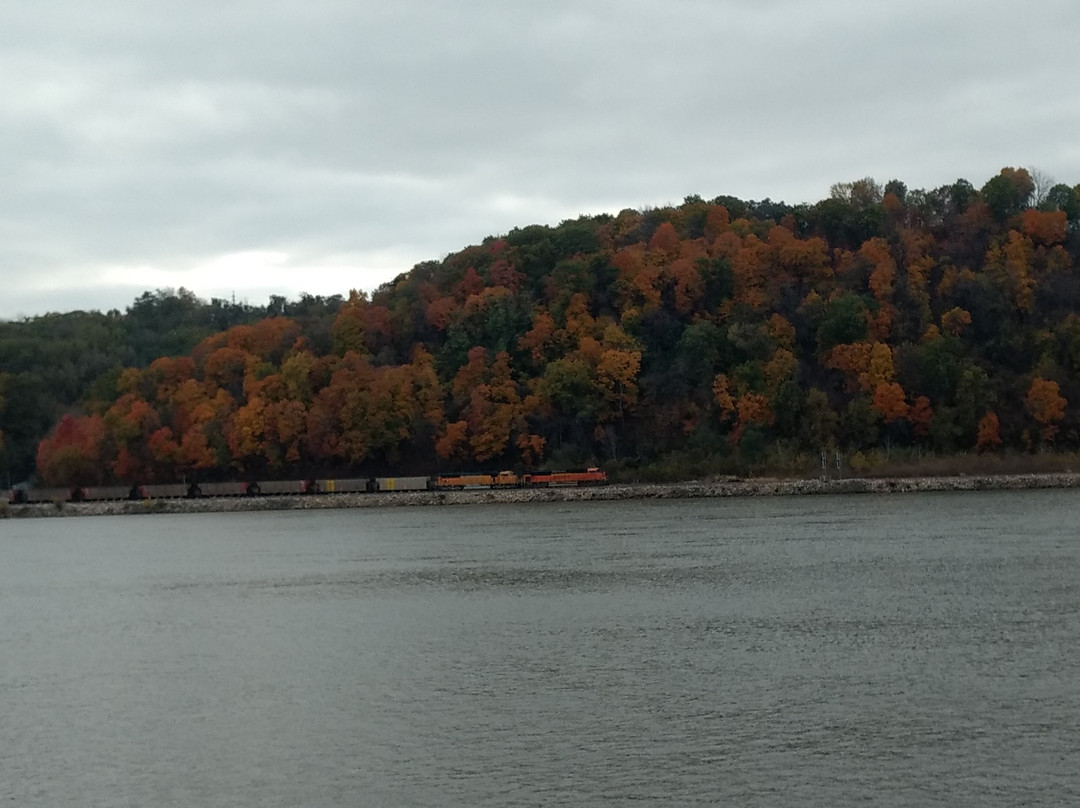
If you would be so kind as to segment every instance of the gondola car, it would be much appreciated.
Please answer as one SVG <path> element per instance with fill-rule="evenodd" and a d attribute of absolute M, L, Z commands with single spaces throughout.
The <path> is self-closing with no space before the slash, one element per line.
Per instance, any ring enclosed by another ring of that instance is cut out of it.
<path fill-rule="evenodd" d="M 383 477 L 375 478 L 375 491 L 381 492 L 406 491 L 421 491 L 431 489 L 434 485 L 432 478 L 425 476 L 405 476 L 403 477 Z"/>
<path fill-rule="evenodd" d="M 374 484 L 372 478 L 348 478 L 344 479 L 322 479 L 311 481 L 316 491 L 324 494 L 343 493 L 364 493 L 373 491 Z"/>

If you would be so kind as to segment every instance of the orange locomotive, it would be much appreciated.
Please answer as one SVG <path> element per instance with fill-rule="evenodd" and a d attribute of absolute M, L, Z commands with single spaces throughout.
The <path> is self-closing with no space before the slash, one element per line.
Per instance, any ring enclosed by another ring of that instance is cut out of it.
<path fill-rule="evenodd" d="M 497 474 L 474 473 L 451 475 L 439 475 L 436 479 L 436 488 L 443 489 L 459 489 L 484 487 L 489 488 L 500 488 L 521 487 L 522 479 L 512 471 L 502 471 Z"/>
<path fill-rule="evenodd" d="M 523 475 L 524 486 L 534 487 L 599 485 L 607 483 L 607 474 L 595 466 L 584 471 L 555 472 L 547 471 L 541 471 Z"/>
<path fill-rule="evenodd" d="M 436 480 L 436 488 L 443 489 L 533 487 L 568 486 L 600 485 L 607 483 L 607 474 L 598 468 L 593 467 L 583 471 L 568 471 L 564 472 L 542 471 L 527 473 L 520 476 L 511 471 L 503 471 L 496 474 L 478 474 L 440 475 Z"/>

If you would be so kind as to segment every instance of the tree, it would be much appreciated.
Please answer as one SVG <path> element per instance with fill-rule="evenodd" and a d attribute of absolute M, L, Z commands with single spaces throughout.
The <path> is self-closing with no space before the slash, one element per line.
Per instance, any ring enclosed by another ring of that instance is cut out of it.
<path fill-rule="evenodd" d="M 912 426 L 912 433 L 915 438 L 920 440 L 925 438 L 929 435 L 933 414 L 931 403 L 929 398 L 925 396 L 917 396 L 911 406 L 907 417 Z"/>
<path fill-rule="evenodd" d="M 712 389 L 714 398 L 719 410 L 721 418 L 726 420 L 731 418 L 736 413 L 736 405 L 731 393 L 731 387 L 730 382 L 726 374 L 717 374 L 713 380 Z"/>
<path fill-rule="evenodd" d="M 263 446 L 267 439 L 267 427 L 265 413 L 267 402 L 259 396 L 251 396 L 247 402 L 232 413 L 226 433 L 233 464 L 241 470 L 249 470 L 260 462 Z"/>
<path fill-rule="evenodd" d="M 1030 209 L 1023 212 L 1022 216 L 1021 227 L 1023 234 L 1038 243 L 1045 245 L 1052 245 L 1064 241 L 1067 233 L 1067 216 L 1065 211 L 1045 211 Z"/>
<path fill-rule="evenodd" d="M 992 246 L 986 255 L 986 269 L 999 289 L 1010 299 L 1018 312 L 1029 313 L 1033 311 L 1035 300 L 1035 284 L 1032 267 L 1034 256 L 1034 245 L 1031 239 L 1014 230 L 1010 230 L 1006 241 Z"/>
<path fill-rule="evenodd" d="M 849 390 L 860 390 L 872 394 L 881 385 L 893 382 L 895 374 L 892 350 L 887 344 L 879 342 L 870 343 L 859 342 L 852 344 L 836 345 L 826 356 L 823 364 L 827 367 L 843 371 L 848 377 Z"/>
<path fill-rule="evenodd" d="M 867 336 L 867 306 L 859 296 L 852 294 L 839 294 L 826 304 L 823 318 L 817 329 L 817 338 L 819 349 L 823 352 L 836 345 L 858 342 Z"/>
<path fill-rule="evenodd" d="M 835 441 L 838 418 L 836 411 L 830 404 L 828 397 L 823 391 L 817 388 L 811 388 L 807 394 L 804 408 L 802 434 L 804 445 L 811 450 L 822 450 L 831 448 L 835 445 Z"/>
<path fill-rule="evenodd" d="M 738 444 L 744 433 L 751 427 L 765 427 L 770 426 L 774 423 L 775 417 L 765 397 L 754 393 L 745 393 L 738 398 L 736 405 L 737 420 L 731 437 L 734 444 Z"/>
<path fill-rule="evenodd" d="M 537 464 L 548 452 L 560 462 L 619 456 L 630 466 L 654 464 L 664 454 L 730 452 L 724 432 L 739 452 L 771 445 L 816 450 L 823 445 L 866 447 L 901 438 L 947 451 L 994 445 L 982 419 L 993 410 L 1001 443 L 1025 443 L 1024 430 L 1067 449 L 1080 448 L 1080 419 L 1057 411 L 1057 399 L 1073 398 L 1080 355 L 1080 191 L 1021 169 L 1005 169 L 978 192 L 965 179 L 929 191 L 866 179 L 836 185 L 830 198 L 812 205 L 689 197 L 679 206 L 526 227 L 420 265 L 371 292 L 291 302 L 275 295 L 267 307 L 201 301 L 188 291 L 147 292 L 125 314 L 75 313 L 0 325 L 0 424 L 4 470 L 18 478 L 30 475 L 38 446 L 64 413 L 100 415 L 106 428 L 97 455 L 103 478 L 288 472 L 324 464 L 329 474 L 430 467 L 440 455 L 453 463 Z M 1059 382 L 1057 397 L 1031 387 L 1033 377 Z"/>
<path fill-rule="evenodd" d="M 171 401 L 172 410 L 171 427 L 179 448 L 176 454 L 179 470 L 195 472 L 216 468 L 228 462 L 225 431 L 229 415 L 237 405 L 235 401 L 225 390 L 209 388 L 193 379 L 184 382 L 178 387 Z"/>
<path fill-rule="evenodd" d="M 465 460 L 468 444 L 468 423 L 464 421 L 455 421 L 446 425 L 435 443 L 435 448 L 439 457 L 445 460 Z"/>
<path fill-rule="evenodd" d="M 236 348 L 270 363 L 279 364 L 300 336 L 300 328 L 297 323 L 287 317 L 270 317 L 249 325 L 236 326 L 226 332 L 227 346 Z"/>
<path fill-rule="evenodd" d="M 550 412 L 554 422 L 552 426 L 561 443 L 564 436 L 585 434 L 586 429 L 590 434 L 600 413 L 600 406 L 589 368 L 583 358 L 570 356 L 549 363 L 540 377 L 536 380 L 535 389 L 542 406 Z"/>
<path fill-rule="evenodd" d="M 996 219 L 1001 222 L 1019 213 L 1031 200 L 1036 187 L 1027 169 L 1006 167 L 1002 169 L 998 175 L 987 182 L 980 191 L 981 196 Z"/>
<path fill-rule="evenodd" d="M 134 393 L 126 393 L 119 398 L 114 405 L 107 410 L 103 418 L 106 432 L 116 454 L 111 468 L 117 478 L 127 483 L 150 482 L 167 475 L 161 474 L 160 464 L 150 445 L 150 438 L 162 428 L 159 412 L 149 403 Z"/>
<path fill-rule="evenodd" d="M 965 328 L 971 325 L 972 319 L 970 313 L 963 309 L 958 307 L 954 307 L 943 314 L 941 319 L 942 329 L 953 336 L 960 336 L 963 332 Z"/>
<path fill-rule="evenodd" d="M 314 458 L 320 460 L 340 460 L 354 466 L 374 461 L 389 465 L 397 460 L 403 448 L 412 442 L 426 423 L 437 417 L 439 394 L 431 388 L 436 387 L 429 354 L 418 355 L 413 365 L 373 366 L 367 357 L 348 351 L 326 386 L 319 390 L 306 414 L 306 433 L 303 444 Z M 292 437 L 299 430 L 300 406 L 286 402 L 270 412 L 275 417 L 278 441 L 285 435 Z"/>
<path fill-rule="evenodd" d="M 1057 431 L 1057 424 L 1064 418 L 1067 401 L 1060 393 L 1060 388 L 1057 382 L 1036 377 L 1029 388 L 1025 401 L 1028 411 L 1040 426 L 1042 442 L 1051 444 Z"/>
<path fill-rule="evenodd" d="M 101 457 L 105 433 L 104 423 L 100 416 L 90 416 L 76 417 L 69 414 L 63 417 L 51 434 L 40 443 L 37 454 L 38 473 L 47 485 L 74 486 L 86 486 L 103 482 L 105 465 Z"/>
<path fill-rule="evenodd" d="M 909 406 L 906 402 L 904 390 L 897 382 L 881 382 L 874 388 L 872 407 L 882 416 L 887 424 L 907 417 L 909 413 Z"/>
<path fill-rule="evenodd" d="M 629 408 L 633 407 L 637 400 L 638 392 L 637 379 L 641 363 L 641 351 L 610 348 L 603 351 L 597 363 L 596 370 L 597 381 L 602 389 L 606 405 L 606 418 L 617 417 L 621 420 Z"/>
<path fill-rule="evenodd" d="M 881 302 L 887 302 L 893 296 L 897 268 L 888 244 L 883 238 L 873 238 L 863 244 L 859 252 L 860 256 L 872 264 L 873 268 L 869 280 L 869 287 L 875 298 Z"/>
<path fill-rule="evenodd" d="M 988 411 L 979 422 L 976 443 L 976 449 L 981 452 L 996 449 L 1001 445 L 1002 441 L 1000 437 L 1000 423 L 997 415 L 992 411 Z"/>
<path fill-rule="evenodd" d="M 244 385 L 249 366 L 257 359 L 242 349 L 233 347 L 221 347 L 214 351 L 207 357 L 203 371 L 203 378 L 210 387 L 226 391 L 234 400 L 241 400 L 244 395 Z"/>
<path fill-rule="evenodd" d="M 333 341 L 333 349 L 338 355 L 343 356 L 349 351 L 361 354 L 368 352 L 364 313 L 368 306 L 368 301 L 365 293 L 351 290 L 347 302 L 340 308 L 331 328 L 331 334 Z"/>
<path fill-rule="evenodd" d="M 649 250 L 660 254 L 665 259 L 670 261 L 678 257 L 681 250 L 682 243 L 676 230 L 670 222 L 663 222 L 655 231 L 649 242 Z"/>

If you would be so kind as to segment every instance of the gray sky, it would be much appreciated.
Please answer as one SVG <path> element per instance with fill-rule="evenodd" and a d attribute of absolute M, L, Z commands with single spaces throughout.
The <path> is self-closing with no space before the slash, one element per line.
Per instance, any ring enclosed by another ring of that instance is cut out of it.
<path fill-rule="evenodd" d="M 1006 165 L 1035 167 L 1058 182 L 1080 183 L 1080 4 L 1072 0 L 655 0 L 493 1 L 233 0 L 38 2 L 0 4 L 0 319 L 80 308 L 123 308 L 145 289 L 185 286 L 203 298 L 232 296 L 262 305 L 270 294 L 331 294 L 371 288 L 411 268 L 517 226 L 680 201 L 688 194 L 812 202 L 827 196 L 831 184 L 868 176 L 928 189 L 965 177 L 978 187 Z"/>

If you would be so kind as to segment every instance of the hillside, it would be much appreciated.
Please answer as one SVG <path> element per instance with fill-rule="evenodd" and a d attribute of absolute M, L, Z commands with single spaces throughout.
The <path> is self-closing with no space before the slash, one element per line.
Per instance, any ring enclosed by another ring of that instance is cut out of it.
<path fill-rule="evenodd" d="M 61 484 L 246 476 L 259 477 L 601 464 L 629 475 L 647 467 L 650 474 L 813 469 L 821 455 L 918 454 L 1075 451 L 1080 441 L 1080 337 L 1080 186 L 1040 187 L 1025 169 L 1005 169 L 978 189 L 964 179 L 928 192 L 865 180 L 835 186 L 830 197 L 813 205 L 688 197 L 682 205 L 524 227 L 416 268 L 375 291 L 303 307 L 280 299 L 213 330 L 155 344 L 161 356 L 138 355 L 123 338 L 68 378 L 53 405 L 69 409 L 36 451 L 41 480 Z M 26 406 L 25 389 L 56 385 L 29 366 L 13 369 L 6 331 L 35 327 L 28 321 L 0 327 L 0 392 L 9 466 L 21 477 L 26 465 L 9 451 L 42 434 L 41 409 Z M 91 342 L 76 334 L 71 355 L 85 358 Z M 126 314 L 97 315 L 104 326 L 131 318 Z"/>

